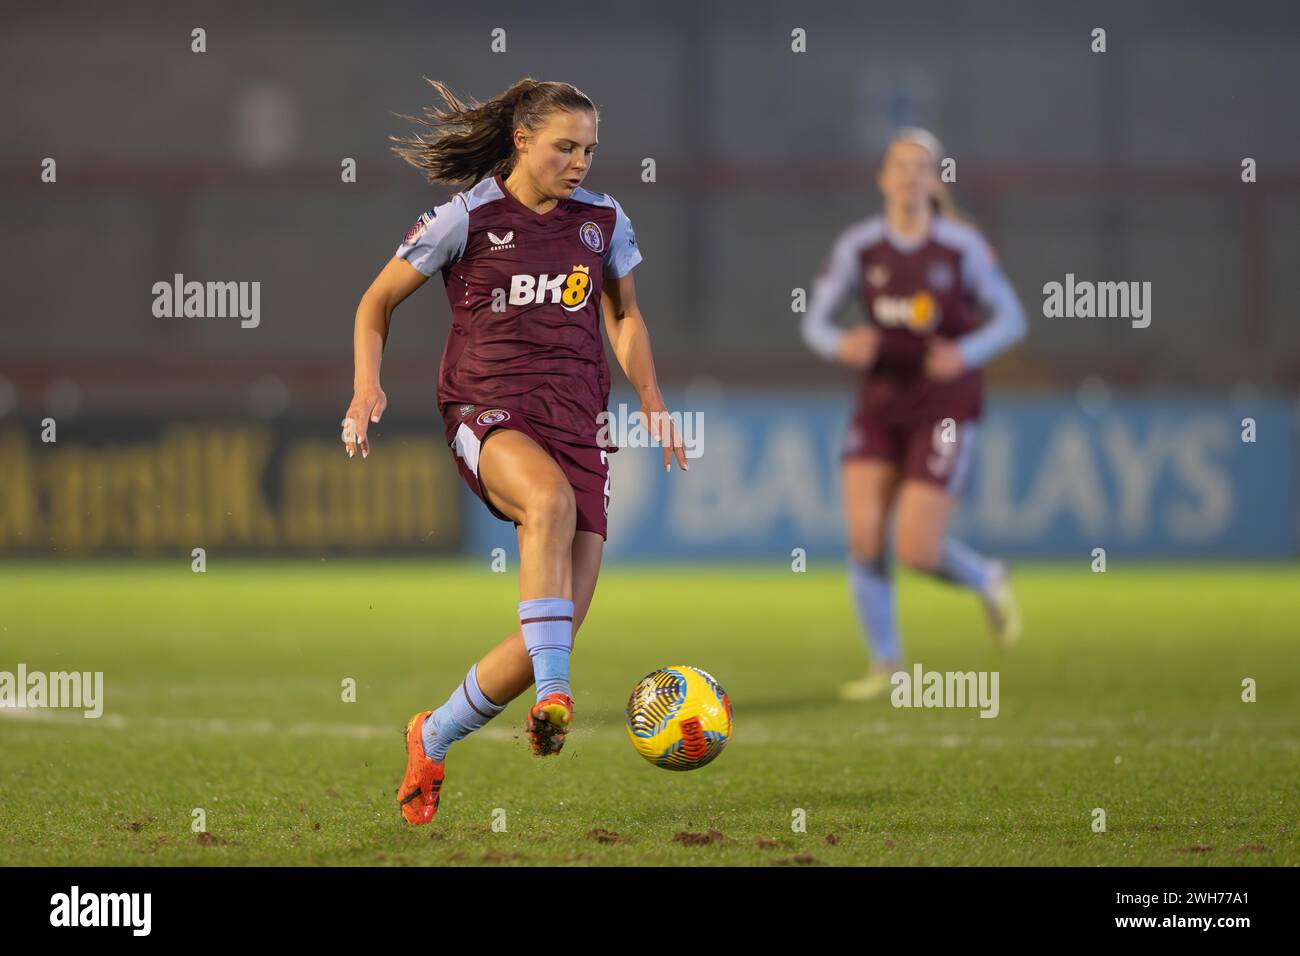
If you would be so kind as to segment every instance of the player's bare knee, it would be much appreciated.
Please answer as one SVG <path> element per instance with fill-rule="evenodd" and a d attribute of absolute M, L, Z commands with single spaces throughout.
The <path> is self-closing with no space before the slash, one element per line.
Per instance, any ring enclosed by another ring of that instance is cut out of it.
<path fill-rule="evenodd" d="M 572 488 L 565 482 L 556 481 L 535 485 L 530 491 L 525 502 L 524 513 L 524 525 L 530 528 L 546 528 L 562 532 L 567 529 L 571 536 L 576 523 L 576 503 Z"/>
<path fill-rule="evenodd" d="M 876 561 L 882 556 L 884 545 L 882 530 L 878 527 L 868 527 L 858 528 L 850 527 L 848 537 L 848 551 L 851 558 L 860 563 L 868 563 Z"/>

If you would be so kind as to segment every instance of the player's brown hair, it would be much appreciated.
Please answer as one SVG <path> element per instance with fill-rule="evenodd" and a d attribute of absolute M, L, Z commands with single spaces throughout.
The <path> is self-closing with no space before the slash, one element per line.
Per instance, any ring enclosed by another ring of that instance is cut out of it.
<path fill-rule="evenodd" d="M 431 183 L 459 184 L 472 183 L 496 174 L 508 174 L 516 161 L 513 130 L 520 127 L 532 132 L 540 127 L 550 113 L 558 111 L 589 111 L 598 116 L 598 112 L 589 97 L 569 83 L 522 79 L 486 103 L 463 103 L 443 82 L 426 78 L 442 99 L 446 109 L 428 106 L 419 117 L 399 115 L 415 123 L 420 129 L 410 137 L 389 136 L 396 144 L 392 150 L 408 163 L 422 170 Z"/>
<path fill-rule="evenodd" d="M 957 206 L 945 183 L 940 182 L 934 194 L 931 198 L 931 203 L 935 212 L 947 218 L 972 227 L 977 227 L 977 223 L 972 216 Z"/>

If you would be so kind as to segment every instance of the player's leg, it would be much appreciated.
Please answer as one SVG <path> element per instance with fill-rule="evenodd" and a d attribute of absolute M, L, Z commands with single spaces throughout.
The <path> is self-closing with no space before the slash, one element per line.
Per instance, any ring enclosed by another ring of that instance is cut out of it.
<path fill-rule="evenodd" d="M 974 573 L 977 580 L 964 579 L 962 573 L 950 574 L 955 569 L 944 567 L 944 551 L 945 533 L 956 503 L 943 486 L 913 479 L 903 481 L 899 494 L 897 522 L 895 529 L 895 550 L 899 560 L 910 569 L 939 577 L 963 585 L 977 588 L 987 570 L 986 563 L 963 569 Z"/>
<path fill-rule="evenodd" d="M 521 528 L 520 615 L 523 647 L 537 684 L 561 688 L 553 693 L 567 695 L 568 658 L 573 617 L 572 556 L 576 510 L 571 487 L 560 468 L 535 440 L 520 430 L 500 428 L 474 436 L 475 480 L 488 504 Z M 447 751 L 451 744 L 486 724 L 503 710 L 509 698 L 500 695 L 495 656 L 484 673 L 480 673 L 480 662 L 471 667 L 464 680 L 439 709 L 414 715 L 405 730 L 409 763 L 398 795 L 404 817 L 413 824 L 428 823 L 437 811 Z M 566 726 L 571 710 L 571 701 L 562 716 Z"/>
<path fill-rule="evenodd" d="M 520 539 L 520 596 L 522 601 L 559 598 L 572 602 L 572 575 L 571 552 L 575 530 L 576 508 L 573 491 L 566 475 L 550 454 L 523 431 L 499 429 L 489 434 L 481 446 L 478 469 L 479 480 L 490 504 L 517 524 L 522 532 Z"/>
<path fill-rule="evenodd" d="M 496 429 L 481 442 L 477 476 L 484 496 L 491 507 L 517 524 L 520 555 L 519 641 L 509 636 L 472 667 L 462 687 L 461 701 L 454 693 L 446 706 L 425 723 L 425 748 L 432 759 L 441 759 L 448 747 L 500 713 L 508 702 L 532 684 L 536 684 L 538 701 L 554 698 L 565 705 L 559 717 L 566 726 L 572 710 L 568 678 L 575 610 L 572 585 L 576 511 L 573 492 L 565 475 L 548 452 L 523 431 Z"/>
<path fill-rule="evenodd" d="M 895 462 L 877 458 L 845 458 L 841 469 L 844 507 L 848 539 L 848 560 L 850 585 L 861 629 L 867 639 L 872 668 L 864 679 L 845 685 L 840 694 L 848 699 L 869 699 L 880 696 L 888 689 L 889 676 L 898 666 L 901 654 L 895 609 L 895 603 L 886 545 L 886 532 L 890 510 L 898 486 L 899 472 Z"/>
<path fill-rule="evenodd" d="M 534 681 L 532 662 L 524 643 L 522 631 L 517 630 L 490 650 L 477 664 L 478 679 L 485 695 L 503 705 L 525 691 Z M 573 601 L 574 605 L 573 628 L 574 640 L 586 615 L 593 597 L 603 553 L 603 540 L 598 533 L 587 531 L 577 531 L 572 546 Z M 518 529 L 521 549 L 524 532 L 522 526 Z"/>
<path fill-rule="evenodd" d="M 507 704 L 534 683 L 533 664 L 520 629 L 497 644 L 472 666 L 465 679 L 438 710 L 428 714 L 423 725 L 422 734 L 425 756 L 442 763 L 450 745 L 485 725 L 503 710 Z M 603 552 L 603 539 L 596 532 L 578 531 L 575 536 L 572 549 L 574 596 L 574 637 L 584 620 L 593 596 Z"/>
<path fill-rule="evenodd" d="M 908 454 L 899 495 L 895 539 L 897 557 L 908 567 L 977 593 L 984 602 L 995 641 L 1002 644 L 1012 643 L 1018 635 L 1021 623 L 1003 563 L 980 554 L 946 533 L 967 475 L 973 451 L 974 424 L 964 423 L 945 441 L 942 425 L 919 435 Z"/>
<path fill-rule="evenodd" d="M 568 682 L 568 669 L 576 623 L 580 623 L 590 604 L 602 558 L 609 499 L 607 453 L 597 448 L 547 440 L 545 453 L 560 477 L 550 471 L 545 481 L 562 486 L 572 511 L 570 521 L 570 577 L 572 598 L 565 607 L 547 598 L 529 598 L 521 567 L 520 641 L 531 662 L 531 682 L 513 635 L 496 648 L 484 665 L 487 683 L 505 699 L 523 691 L 530 682 L 535 683 L 537 702 L 529 711 L 526 727 L 533 753 L 542 756 L 559 753 L 573 717 L 574 706 Z M 536 553 L 534 537 L 554 534 L 551 526 L 527 521 L 527 501 L 522 494 L 535 493 L 538 480 L 526 485 L 519 500 L 511 500 L 512 489 L 499 490 L 491 470 L 484 479 L 484 458 L 480 455 L 479 476 L 489 506 L 517 522 L 521 556 Z M 568 620 L 555 620 L 567 613 Z"/>
<path fill-rule="evenodd" d="M 576 507 L 573 490 L 564 472 L 547 450 L 521 431 L 497 431 L 483 443 L 479 461 L 479 479 L 490 505 L 518 524 L 520 549 L 520 602 L 518 610 L 524 646 L 530 656 L 538 701 L 553 695 L 569 696 L 569 658 L 571 650 L 574 609 L 572 582 L 572 552 L 576 527 Z"/>
<path fill-rule="evenodd" d="M 589 610 L 593 599 L 603 556 L 604 538 L 598 533 L 589 530 L 579 529 L 575 535 L 572 558 L 573 574 L 574 625 L 573 629 L 575 646 L 577 633 Z"/>
<path fill-rule="evenodd" d="M 567 688 L 562 691 L 538 692 L 536 704 L 530 709 L 526 719 L 526 732 L 533 753 L 538 756 L 552 755 L 561 751 L 574 714 L 573 700 Z M 593 595 L 603 549 L 603 537 L 587 530 L 578 530 L 575 535 L 573 551 L 574 611 L 572 639 L 576 639 L 577 631 L 588 610 Z M 520 692 L 535 680 L 536 658 L 529 664 L 529 651 L 521 627 L 520 640 L 507 648 L 517 663 L 522 650 L 525 667 L 515 666 Z M 528 670 L 534 671 L 532 675 L 525 676 Z"/>
<path fill-rule="evenodd" d="M 573 496 L 574 509 L 574 597 L 575 603 L 582 596 L 588 605 L 598 572 L 606 529 L 609 493 L 607 453 L 599 448 L 571 445 L 558 441 L 547 441 L 547 449 L 564 475 Z M 525 646 L 532 655 L 538 702 L 529 710 L 526 721 L 527 736 L 533 753 L 541 757 L 558 753 L 562 748 L 573 718 L 574 706 L 568 684 L 568 658 L 572 650 L 572 630 L 568 632 L 569 641 L 565 654 L 564 687 L 543 687 L 541 659 L 529 637 L 529 623 L 521 617 Z M 584 566 L 583 595 L 578 594 L 576 568 L 580 559 Z M 535 530 L 522 529 L 524 544 Z"/>

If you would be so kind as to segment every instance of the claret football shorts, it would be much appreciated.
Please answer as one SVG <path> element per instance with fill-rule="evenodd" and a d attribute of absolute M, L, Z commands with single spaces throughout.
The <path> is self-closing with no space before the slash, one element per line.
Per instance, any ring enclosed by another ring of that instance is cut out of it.
<path fill-rule="evenodd" d="M 442 406 L 447 442 L 455 458 L 459 472 L 469 487 L 495 517 L 508 521 L 513 520 L 497 511 L 489 501 L 478 479 L 479 454 L 482 444 L 495 429 L 520 431 L 532 439 L 555 460 L 572 486 L 576 505 L 576 530 L 595 532 L 606 538 L 610 492 L 607 451 L 598 448 L 572 444 L 545 437 L 518 412 L 501 406 L 461 403 Z"/>
<path fill-rule="evenodd" d="M 920 481 L 943 487 L 952 497 L 959 497 L 965 489 L 973 463 L 977 424 L 972 420 L 954 422 L 951 431 L 946 428 L 947 420 L 927 418 L 913 422 L 889 423 L 860 408 L 848 423 L 842 451 L 842 460 L 871 459 L 893 462 L 898 468 L 900 479 Z"/>

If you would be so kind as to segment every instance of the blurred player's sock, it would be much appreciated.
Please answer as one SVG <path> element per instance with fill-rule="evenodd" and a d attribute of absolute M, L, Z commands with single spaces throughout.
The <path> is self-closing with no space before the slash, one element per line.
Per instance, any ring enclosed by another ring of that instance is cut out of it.
<path fill-rule="evenodd" d="M 860 624 L 867 638 L 873 665 L 895 665 L 900 659 L 900 643 L 896 622 L 894 596 L 888 560 L 883 556 L 874 560 L 862 562 L 850 557 L 849 563 L 850 581 Z"/>
<path fill-rule="evenodd" d="M 475 664 L 470 669 L 465 679 L 442 706 L 427 717 L 421 730 L 425 755 L 436 762 L 443 762 L 451 744 L 483 726 L 503 710 L 505 705 L 498 705 L 487 698 L 479 687 Z"/>
<path fill-rule="evenodd" d="M 1000 562 L 980 555 L 956 539 L 949 537 L 943 541 L 939 567 L 935 571 L 936 576 L 976 591 L 984 602 L 992 636 L 999 645 L 1010 645 L 1018 639 L 1022 627 L 1020 613 L 1010 586 L 1007 568 Z"/>
<path fill-rule="evenodd" d="M 560 598 L 542 598 L 520 602 L 519 613 L 524 643 L 532 661 L 537 701 L 555 692 L 571 696 L 569 682 L 569 661 L 572 644 L 572 626 L 574 606 L 571 600 Z"/>
<path fill-rule="evenodd" d="M 935 570 L 936 576 L 984 594 L 988 591 L 997 573 L 999 567 L 998 563 L 979 554 L 955 538 L 946 537 L 942 543 L 939 565 Z"/>

